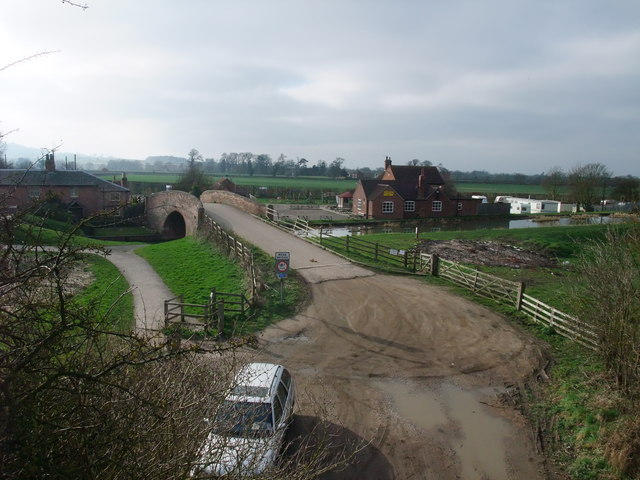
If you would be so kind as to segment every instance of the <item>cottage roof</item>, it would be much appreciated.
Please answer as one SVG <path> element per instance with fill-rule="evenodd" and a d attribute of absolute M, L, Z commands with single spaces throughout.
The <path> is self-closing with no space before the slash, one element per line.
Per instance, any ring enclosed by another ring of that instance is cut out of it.
<path fill-rule="evenodd" d="M 434 166 L 396 166 L 391 164 L 379 178 L 380 179 L 384 177 L 386 173 L 390 172 L 394 180 L 408 182 L 417 182 L 420 175 L 424 172 L 426 183 L 433 185 L 443 185 L 445 182 L 438 168 Z"/>
<path fill-rule="evenodd" d="M 2 169 L 0 172 L 0 185 L 18 186 L 69 186 L 67 187 L 93 186 L 98 187 L 105 191 L 115 191 L 128 192 L 129 189 L 106 180 L 84 171 L 72 170 L 67 171 L 63 170 L 35 170 L 13 169 Z"/>
<path fill-rule="evenodd" d="M 351 191 L 348 191 L 341 194 L 337 195 L 338 198 L 352 198 L 353 194 Z"/>
<path fill-rule="evenodd" d="M 433 194 L 438 189 L 428 185 L 425 186 L 425 191 L 424 196 L 420 196 L 417 183 L 395 180 L 379 180 L 359 180 L 362 184 L 366 197 L 370 200 L 372 200 L 382 193 L 386 188 L 388 186 L 394 189 L 403 200 L 415 200 L 427 198 Z"/>

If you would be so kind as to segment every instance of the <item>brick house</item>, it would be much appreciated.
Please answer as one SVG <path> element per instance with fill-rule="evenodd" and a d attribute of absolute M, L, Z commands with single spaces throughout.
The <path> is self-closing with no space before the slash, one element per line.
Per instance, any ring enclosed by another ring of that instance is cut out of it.
<path fill-rule="evenodd" d="M 124 177 L 121 185 L 102 179 L 86 172 L 73 170 L 69 171 L 55 170 L 55 164 L 53 154 L 47 154 L 45 162 L 45 170 L 0 169 L 0 203 L 4 208 L 13 209 L 20 209 L 28 207 L 35 202 L 45 200 L 50 193 L 58 198 L 73 216 L 78 219 L 102 212 L 108 212 L 114 215 L 122 215 L 124 207 L 130 200 L 130 191 L 126 186 L 126 177 Z"/>
<path fill-rule="evenodd" d="M 377 178 L 373 180 L 360 180 L 353 195 L 352 213 L 366 218 L 383 219 L 403 219 L 433 217 L 468 216 L 478 214 L 478 207 L 480 200 L 468 198 L 450 198 L 445 191 L 445 183 L 440 172 L 437 167 L 409 166 L 392 166 L 391 158 L 386 157 L 384 172 Z"/>

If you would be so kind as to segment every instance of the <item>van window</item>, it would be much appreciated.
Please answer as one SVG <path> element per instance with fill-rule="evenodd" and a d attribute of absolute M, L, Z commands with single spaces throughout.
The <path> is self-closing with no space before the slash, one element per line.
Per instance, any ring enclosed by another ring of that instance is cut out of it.
<path fill-rule="evenodd" d="M 280 383 L 279 381 L 277 392 L 277 396 L 280 400 L 282 405 L 286 405 L 287 395 L 288 397 L 288 390 L 281 381 Z"/>
<path fill-rule="evenodd" d="M 274 399 L 273 407 L 274 411 L 274 428 L 277 428 L 282 416 L 283 412 L 283 404 L 280 400 L 278 396 L 277 395 Z"/>
<path fill-rule="evenodd" d="M 283 382 L 287 389 L 287 391 L 289 390 L 291 382 L 291 376 L 287 369 L 283 369 L 281 377 L 281 381 Z"/>

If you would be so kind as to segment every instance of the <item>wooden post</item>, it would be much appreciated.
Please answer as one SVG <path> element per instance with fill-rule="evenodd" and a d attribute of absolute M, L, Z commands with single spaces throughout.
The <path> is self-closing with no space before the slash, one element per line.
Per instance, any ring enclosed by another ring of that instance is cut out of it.
<path fill-rule="evenodd" d="M 181 322 L 185 322 L 184 309 L 184 295 L 180 295 L 179 297 L 180 303 L 180 310 Z"/>
<path fill-rule="evenodd" d="M 518 286 L 516 299 L 515 306 L 516 310 L 521 310 L 523 294 L 524 294 L 524 290 L 525 286 L 524 287 L 524 282 L 520 282 Z"/>
<path fill-rule="evenodd" d="M 349 252 L 349 237 L 351 236 L 347 235 L 345 238 L 346 251 Z"/>
<path fill-rule="evenodd" d="M 434 276 L 438 276 L 439 272 L 439 258 L 437 254 L 432 254 L 431 259 L 431 269 L 430 273 Z"/>
<path fill-rule="evenodd" d="M 379 245 L 376 241 L 375 246 L 374 255 L 374 259 L 377 260 L 378 258 L 378 251 Z"/>
<path fill-rule="evenodd" d="M 415 252 L 413 252 L 413 264 L 412 271 L 415 273 L 417 270 L 417 258 L 419 254 L 417 251 Z"/>
<path fill-rule="evenodd" d="M 408 266 L 408 251 L 405 250 L 404 255 L 403 261 L 404 263 L 404 268 L 406 269 Z"/>
<path fill-rule="evenodd" d="M 224 300 L 222 300 L 218 302 L 217 306 L 218 322 L 217 326 L 219 334 L 217 334 L 221 337 L 222 337 L 224 333 Z"/>
<path fill-rule="evenodd" d="M 321 246 L 322 244 L 322 238 L 323 228 L 321 224 L 319 232 L 319 242 Z"/>
<path fill-rule="evenodd" d="M 164 302 L 164 310 L 165 328 L 169 327 L 168 326 L 168 302 L 166 299 Z"/>

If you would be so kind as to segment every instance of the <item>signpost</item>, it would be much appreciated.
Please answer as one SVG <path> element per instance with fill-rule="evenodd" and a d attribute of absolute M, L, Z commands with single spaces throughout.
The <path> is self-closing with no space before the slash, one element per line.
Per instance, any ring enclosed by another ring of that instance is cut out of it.
<path fill-rule="evenodd" d="M 284 302 L 284 280 L 287 276 L 289 270 L 290 256 L 290 252 L 275 252 L 275 270 L 277 275 L 280 279 L 280 301 L 282 305 Z"/>

